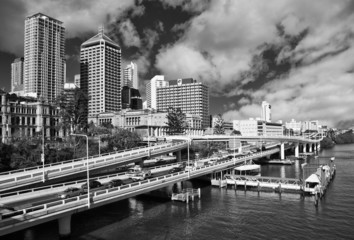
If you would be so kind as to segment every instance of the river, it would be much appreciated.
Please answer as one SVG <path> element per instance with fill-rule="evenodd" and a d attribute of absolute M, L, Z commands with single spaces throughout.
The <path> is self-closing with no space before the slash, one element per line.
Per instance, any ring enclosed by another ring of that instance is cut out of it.
<path fill-rule="evenodd" d="M 188 204 L 180 202 L 171 202 L 170 200 L 145 196 L 141 196 L 124 200 L 96 209 L 74 215 L 72 219 L 72 234 L 70 239 L 105 240 L 125 239 L 129 240 L 144 239 L 186 239 L 207 240 L 239 239 L 354 239 L 354 144 L 347 145 L 337 145 L 333 149 L 320 151 L 320 156 L 336 156 L 337 172 L 325 195 L 315 207 L 313 198 L 309 197 L 304 198 L 297 194 L 260 193 L 240 190 L 235 191 L 233 188 L 223 189 L 212 187 L 205 182 L 195 181 L 188 183 L 194 187 L 202 187 L 202 198 Z M 2 237 L 1 239 L 9 239 L 44 240 L 59 239 L 57 222 L 53 221 L 29 229 Z M 293 166 L 276 166 L 266 165 L 262 166 L 262 176 L 289 177 L 301 178 L 301 162 L 297 161 Z"/>

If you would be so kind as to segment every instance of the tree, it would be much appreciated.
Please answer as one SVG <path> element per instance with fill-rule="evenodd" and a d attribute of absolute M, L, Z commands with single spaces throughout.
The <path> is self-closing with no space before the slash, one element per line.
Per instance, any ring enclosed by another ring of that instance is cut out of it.
<path fill-rule="evenodd" d="M 69 99 L 67 94 L 63 93 L 59 95 L 56 101 L 56 104 L 59 108 L 59 112 L 60 118 L 59 127 L 66 130 L 70 130 L 70 132 L 77 132 L 81 128 L 86 127 L 86 120 L 88 96 L 79 88 L 75 88 L 73 96 L 73 99 Z"/>
<path fill-rule="evenodd" d="M 331 138 L 325 137 L 320 143 L 320 145 L 322 149 L 326 149 L 331 148 L 335 145 Z"/>
<path fill-rule="evenodd" d="M 224 123 L 224 121 L 221 115 L 222 114 L 218 114 L 215 119 L 214 122 L 214 134 L 225 134 Z"/>
<path fill-rule="evenodd" d="M 183 134 L 187 126 L 185 112 L 184 114 L 180 108 L 178 108 L 176 109 L 172 107 L 171 106 L 168 110 L 168 113 L 166 117 L 168 121 L 166 124 L 167 124 L 169 129 L 168 132 L 171 135 Z"/>
<path fill-rule="evenodd" d="M 109 136 L 102 138 L 102 141 L 107 141 L 108 143 L 106 148 L 102 149 L 101 153 L 102 152 L 109 152 L 116 151 L 133 148 L 139 146 L 139 144 L 142 140 L 139 135 L 135 132 L 132 132 L 126 129 L 118 128 L 117 128 L 111 136 Z"/>
<path fill-rule="evenodd" d="M 242 135 L 240 131 L 238 130 L 233 130 L 231 134 L 229 135 L 233 135 L 240 136 Z"/>
<path fill-rule="evenodd" d="M 90 136 L 95 136 L 105 134 L 111 134 L 113 129 L 113 125 L 110 123 L 105 123 L 101 125 L 96 126 L 92 121 L 88 124 L 87 130 L 87 134 Z"/>

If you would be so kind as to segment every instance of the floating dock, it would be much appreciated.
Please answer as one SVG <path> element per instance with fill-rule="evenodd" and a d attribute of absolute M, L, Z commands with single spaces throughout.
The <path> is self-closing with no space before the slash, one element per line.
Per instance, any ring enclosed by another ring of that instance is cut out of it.
<path fill-rule="evenodd" d="M 188 188 L 187 189 L 183 189 L 181 192 L 177 193 L 172 193 L 171 200 L 176 201 L 180 201 L 188 203 L 190 199 L 191 200 L 194 201 L 194 198 L 197 197 L 200 199 L 201 197 L 201 192 L 200 188 L 196 189 Z"/>
<path fill-rule="evenodd" d="M 235 186 L 235 189 L 239 187 L 246 190 L 265 191 L 285 192 L 301 193 L 303 190 L 303 182 L 298 179 L 288 178 L 268 177 L 248 176 L 234 175 L 230 174 L 226 174 L 225 177 L 227 185 Z"/>

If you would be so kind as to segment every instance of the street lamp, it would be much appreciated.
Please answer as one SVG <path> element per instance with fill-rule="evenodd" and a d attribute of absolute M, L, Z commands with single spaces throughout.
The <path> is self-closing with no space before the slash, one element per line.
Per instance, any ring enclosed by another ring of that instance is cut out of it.
<path fill-rule="evenodd" d="M 43 177 L 42 181 L 44 184 L 45 180 L 45 171 L 44 167 L 45 159 L 45 153 L 44 140 L 45 142 L 44 135 L 44 120 L 42 123 L 42 150 L 41 159 L 43 166 L 42 164 L 43 173 Z"/>
<path fill-rule="evenodd" d="M 87 159 L 87 191 L 88 196 L 87 198 L 88 202 L 87 204 L 89 209 L 90 207 L 90 194 L 89 177 L 89 160 L 88 155 L 89 157 L 88 152 L 88 136 L 83 134 L 75 134 L 74 135 L 73 133 L 69 135 L 76 136 L 86 137 Z"/>
<path fill-rule="evenodd" d="M 188 178 L 190 178 L 190 162 L 189 149 L 189 145 L 190 139 L 188 139 L 187 142 L 187 154 L 188 168 Z"/>

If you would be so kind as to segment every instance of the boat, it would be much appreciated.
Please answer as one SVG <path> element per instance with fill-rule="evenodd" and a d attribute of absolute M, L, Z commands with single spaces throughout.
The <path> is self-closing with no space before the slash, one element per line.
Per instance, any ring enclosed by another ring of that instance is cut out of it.
<path fill-rule="evenodd" d="M 278 159 L 274 159 L 272 160 L 267 161 L 264 163 L 273 164 L 287 165 L 291 165 L 294 164 L 294 161 L 289 159 L 282 160 Z"/>

